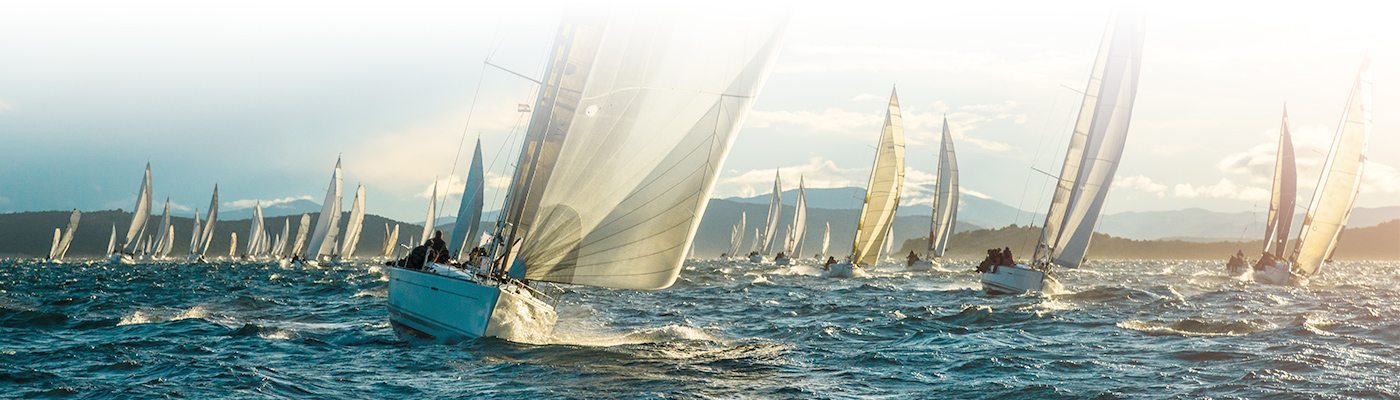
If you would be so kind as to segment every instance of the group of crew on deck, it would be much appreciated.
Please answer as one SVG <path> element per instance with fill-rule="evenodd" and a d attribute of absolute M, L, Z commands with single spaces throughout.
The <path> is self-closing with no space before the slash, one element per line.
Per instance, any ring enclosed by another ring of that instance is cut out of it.
<path fill-rule="evenodd" d="M 411 249 L 405 257 L 394 261 L 388 261 L 386 265 L 418 270 L 425 269 L 429 262 L 446 265 L 451 265 L 452 256 L 441 231 L 435 231 L 434 236 L 424 243 Z M 481 265 L 483 258 L 487 255 L 485 249 L 476 246 L 470 250 L 464 260 L 473 265 Z"/>
<path fill-rule="evenodd" d="M 993 271 L 998 266 L 1015 266 L 1016 262 L 1011 250 L 1007 247 L 1002 249 L 988 249 L 986 258 L 977 266 L 976 271 L 985 273 Z"/>
<path fill-rule="evenodd" d="M 1231 257 L 1227 263 L 1227 269 L 1232 270 L 1236 270 L 1244 268 L 1248 264 L 1248 260 L 1242 250 L 1238 250 L 1236 254 Z M 1262 270 L 1267 266 L 1276 265 L 1278 261 L 1273 254 L 1266 252 L 1253 264 L 1252 268 L 1257 271 Z"/>

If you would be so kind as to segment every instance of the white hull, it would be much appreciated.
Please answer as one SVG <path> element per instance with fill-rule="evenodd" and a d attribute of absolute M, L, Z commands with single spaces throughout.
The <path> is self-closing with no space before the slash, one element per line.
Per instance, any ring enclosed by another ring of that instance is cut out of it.
<path fill-rule="evenodd" d="M 1286 285 L 1307 286 L 1308 278 L 1291 273 L 1291 265 L 1285 262 L 1280 262 L 1270 265 L 1266 265 L 1261 269 L 1253 271 L 1253 279 L 1255 282 L 1273 285 Z"/>
<path fill-rule="evenodd" d="M 390 323 L 400 332 L 413 336 L 441 342 L 453 342 L 484 337 L 510 339 L 522 329 L 553 329 L 557 316 L 553 307 L 533 297 L 526 291 L 503 285 L 481 284 L 468 274 L 439 275 L 434 273 L 391 267 L 388 298 Z"/>
<path fill-rule="evenodd" d="M 764 257 L 761 255 L 750 255 L 752 256 L 748 256 L 748 258 L 749 262 L 756 263 L 760 263 L 764 261 Z"/>
<path fill-rule="evenodd" d="M 787 266 L 792 264 L 792 259 L 788 257 L 783 257 L 785 258 L 777 258 L 774 260 L 774 264 L 780 266 Z"/>
<path fill-rule="evenodd" d="M 936 267 L 941 268 L 942 264 L 932 260 L 918 260 L 908 263 L 907 266 L 908 270 L 913 271 L 923 272 L 932 270 Z"/>
<path fill-rule="evenodd" d="M 859 274 L 863 274 L 863 271 L 861 267 L 855 264 L 848 262 L 840 262 L 829 266 L 826 272 L 826 277 L 837 278 L 852 278 Z"/>
<path fill-rule="evenodd" d="M 1008 294 L 1037 293 L 1042 291 L 1044 287 L 1046 276 L 1044 272 L 1019 264 L 1015 266 L 995 266 L 991 271 L 982 273 L 981 280 L 984 291 L 990 294 Z"/>
<path fill-rule="evenodd" d="M 109 263 L 113 264 L 128 265 L 135 265 L 135 260 L 131 256 L 123 254 L 113 254 L 109 256 Z"/>

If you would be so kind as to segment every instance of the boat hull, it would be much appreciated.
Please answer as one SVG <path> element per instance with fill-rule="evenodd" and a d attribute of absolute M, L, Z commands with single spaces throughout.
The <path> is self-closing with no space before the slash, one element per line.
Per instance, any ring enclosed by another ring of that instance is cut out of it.
<path fill-rule="evenodd" d="M 761 255 L 749 255 L 748 258 L 749 262 L 756 263 L 760 263 L 764 261 L 764 257 Z"/>
<path fill-rule="evenodd" d="M 912 271 L 917 271 L 921 272 L 925 271 L 929 271 L 935 268 L 935 266 L 941 268 L 941 264 L 935 261 L 931 260 L 917 260 L 907 263 L 907 268 Z"/>
<path fill-rule="evenodd" d="M 1284 286 L 1288 285 L 1305 286 L 1308 284 L 1308 278 L 1292 273 L 1290 264 L 1285 262 L 1279 262 L 1273 264 L 1263 265 L 1261 269 L 1258 269 L 1253 272 L 1253 280 L 1259 283 Z"/>
<path fill-rule="evenodd" d="M 1046 274 L 1042 271 L 1036 270 L 1019 264 L 1014 266 L 995 266 L 989 271 L 982 273 L 981 280 L 984 291 L 989 294 L 998 295 L 1032 293 L 1037 293 L 1043 291 L 1046 278 Z"/>
<path fill-rule="evenodd" d="M 507 286 L 484 284 L 468 279 L 468 275 L 440 275 L 428 272 L 389 267 L 390 274 L 388 300 L 390 321 L 399 333 L 423 339 L 448 343 L 485 337 L 496 337 L 509 340 L 523 337 L 524 333 L 547 334 L 553 327 L 557 317 L 552 307 L 522 291 L 514 290 Z"/>
<path fill-rule="evenodd" d="M 113 264 L 128 265 L 134 265 L 135 261 L 130 255 L 122 254 L 114 254 L 109 256 L 109 263 Z"/>
<path fill-rule="evenodd" d="M 858 265 L 848 262 L 838 262 L 840 263 L 831 264 L 826 271 L 826 276 L 833 278 L 853 278 L 858 274 L 862 273 L 862 268 Z"/>
<path fill-rule="evenodd" d="M 792 264 L 792 259 L 790 258 L 784 257 L 786 258 L 778 258 L 774 260 L 774 264 L 780 266 L 787 266 Z"/>

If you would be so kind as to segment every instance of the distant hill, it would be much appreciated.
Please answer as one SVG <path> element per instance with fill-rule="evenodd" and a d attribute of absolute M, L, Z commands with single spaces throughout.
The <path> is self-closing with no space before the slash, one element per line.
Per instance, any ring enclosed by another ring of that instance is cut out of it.
<path fill-rule="evenodd" d="M 264 204 L 263 209 L 264 217 L 283 216 L 317 213 L 321 210 L 321 204 L 308 200 L 303 200 L 299 199 L 286 203 L 269 206 Z M 242 219 L 250 219 L 253 211 L 252 207 L 236 210 L 222 210 L 225 206 L 221 205 L 220 218 L 227 218 L 231 220 Z M 201 217 L 205 211 L 201 209 Z M 208 204 L 206 203 L 200 207 Z"/>

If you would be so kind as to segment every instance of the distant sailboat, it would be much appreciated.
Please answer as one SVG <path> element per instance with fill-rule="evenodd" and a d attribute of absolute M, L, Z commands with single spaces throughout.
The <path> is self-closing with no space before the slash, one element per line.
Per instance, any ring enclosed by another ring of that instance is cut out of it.
<path fill-rule="evenodd" d="M 382 257 L 387 258 L 391 258 L 394 256 L 398 242 L 400 226 L 396 224 L 391 232 L 386 222 L 386 236 L 382 252 Z"/>
<path fill-rule="evenodd" d="M 167 252 L 167 248 L 173 244 L 174 237 L 170 233 L 172 228 L 171 224 L 170 215 L 171 203 L 169 198 L 167 198 L 164 205 L 161 223 L 156 234 L 157 239 L 154 243 L 154 250 L 146 255 L 146 260 L 161 260 Z"/>
<path fill-rule="evenodd" d="M 1282 285 L 1289 284 L 1304 286 L 1308 284 L 1309 277 L 1317 273 L 1335 249 L 1342 230 L 1346 223 L 1360 189 L 1368 141 L 1371 133 L 1372 108 L 1372 83 L 1369 57 L 1363 62 L 1352 87 L 1340 124 L 1337 129 L 1318 184 L 1302 226 L 1297 243 L 1287 260 L 1265 263 L 1254 272 L 1254 280 L 1262 283 Z M 1282 252 L 1281 246 L 1274 251 Z"/>
<path fill-rule="evenodd" d="M 487 248 L 497 262 L 485 280 L 472 273 L 433 273 L 407 268 L 390 268 L 389 319 L 401 332 L 443 340 L 492 336 L 521 340 L 522 330 L 547 334 L 557 317 L 552 307 L 524 282 L 548 282 L 619 289 L 654 290 L 672 286 L 680 273 L 685 251 L 692 242 L 722 162 L 767 72 L 778 37 L 775 27 L 743 21 L 743 14 L 701 22 L 647 18 L 623 19 L 565 17 L 558 32 L 502 212 Z"/>
<path fill-rule="evenodd" d="M 1137 89 L 1143 33 L 1137 26 L 1136 15 L 1127 14 L 1116 18 L 1108 24 L 1087 86 L 1079 114 L 1044 225 L 1030 266 L 1020 264 L 979 266 L 984 291 L 994 294 L 1014 294 L 1042 291 L 1047 275 L 1053 266 L 1072 268 L 1079 266 L 1085 259 L 1094 230 L 1119 163 L 1127 135 Z M 993 259 L 983 264 L 998 264 Z"/>
<path fill-rule="evenodd" d="M 106 253 L 110 255 L 114 253 L 116 249 L 115 245 L 116 243 L 116 233 L 115 224 L 113 224 L 111 229 L 111 233 L 109 237 L 109 244 L 108 242 Z"/>
<path fill-rule="evenodd" d="M 463 252 L 469 253 L 480 245 L 481 230 L 480 224 L 484 203 L 484 177 L 483 160 L 480 139 L 476 143 L 460 204 L 450 238 L 449 245 L 449 254 L 459 261 L 470 262 L 469 257 Z"/>
<path fill-rule="evenodd" d="M 199 238 L 198 245 L 192 248 L 192 254 L 188 257 L 190 262 L 204 262 L 207 253 L 213 242 L 216 224 L 218 217 L 218 203 L 219 199 L 218 190 L 218 185 L 215 183 L 211 197 L 209 206 L 203 226 L 197 229 Z"/>
<path fill-rule="evenodd" d="M 761 249 L 749 255 L 750 262 L 758 263 L 763 261 L 765 256 L 772 252 L 774 240 L 781 219 L 782 205 L 781 195 L 782 191 L 781 185 L 780 172 L 775 172 L 775 178 L 770 201 L 770 205 L 760 241 L 761 241 Z"/>
<path fill-rule="evenodd" d="M 741 250 L 747 228 L 746 213 L 745 211 L 741 211 L 741 217 L 738 223 L 731 228 L 731 241 L 729 249 L 725 254 L 726 257 L 733 258 L 739 257 L 737 253 Z"/>
<path fill-rule="evenodd" d="M 292 243 L 292 248 L 287 254 L 292 257 L 298 257 L 302 254 L 305 247 L 310 225 L 310 216 L 307 214 L 302 214 L 299 219 L 297 233 Z"/>
<path fill-rule="evenodd" d="M 301 256 L 301 262 L 312 266 L 318 266 L 322 256 L 329 254 L 335 245 L 333 231 L 337 229 L 340 213 L 339 200 L 341 196 L 343 182 L 341 161 L 338 157 L 323 203 L 323 207 L 316 222 L 315 228 L 304 252 Z"/>
<path fill-rule="evenodd" d="M 264 220 L 260 202 L 259 200 L 255 205 L 250 223 L 246 249 L 244 255 L 246 259 L 255 260 L 261 255 L 263 236 L 264 238 Z"/>
<path fill-rule="evenodd" d="M 152 205 L 152 185 L 150 163 L 147 162 L 142 182 L 138 194 L 131 221 L 120 252 L 109 255 L 109 262 L 129 265 L 136 263 L 134 258 L 141 249 L 140 243 L 143 236 L 146 223 L 149 218 Z"/>
<path fill-rule="evenodd" d="M 824 262 L 829 256 L 830 232 L 830 223 L 826 221 L 824 229 L 822 243 L 820 252 L 818 256 L 818 262 Z"/>
<path fill-rule="evenodd" d="M 341 260 L 345 260 L 354 259 L 353 255 L 360 239 L 365 212 L 365 190 L 363 185 L 359 185 L 353 200 L 343 244 L 339 252 Z"/>
<path fill-rule="evenodd" d="M 937 175 L 937 187 L 935 195 L 927 250 L 923 259 L 909 261 L 908 267 L 915 270 L 930 270 L 936 265 L 941 266 L 939 259 L 944 255 L 949 240 L 954 232 L 959 204 L 959 174 L 954 146 L 946 116 L 942 125 L 942 134 Z"/>
<path fill-rule="evenodd" d="M 236 232 L 231 232 L 230 239 L 229 251 L 228 256 L 231 259 L 235 259 L 237 247 L 238 239 Z"/>
<path fill-rule="evenodd" d="M 62 234 L 62 228 L 54 228 L 53 234 L 51 242 L 51 247 L 48 253 L 47 261 L 53 262 L 59 259 L 58 255 Z"/>
<path fill-rule="evenodd" d="M 889 237 L 901 194 L 905 173 L 905 151 L 901 116 L 896 91 L 892 90 L 888 105 L 862 207 L 856 229 L 851 255 L 843 262 L 827 265 L 827 275 L 834 277 L 852 277 L 860 273 L 861 269 L 875 265 L 880 258 L 880 251 Z"/>
<path fill-rule="evenodd" d="M 1296 205 L 1297 173 L 1295 151 L 1292 143 L 1286 108 L 1282 118 L 1270 201 L 1260 262 L 1261 265 L 1273 265 L 1274 261 L 1286 259 L 1286 249 L 1292 226 L 1292 222 Z M 1232 276 L 1241 276 L 1251 271 L 1249 264 L 1241 255 L 1236 255 L 1227 264 L 1227 273 Z"/>
<path fill-rule="evenodd" d="M 784 254 L 774 260 L 776 265 L 790 265 L 793 259 L 799 258 L 801 249 L 802 239 L 805 234 L 807 208 L 805 192 L 805 177 L 800 177 L 797 197 L 794 209 L 794 216 L 792 222 L 789 226 L 788 234 L 784 246 Z"/>
<path fill-rule="evenodd" d="M 60 262 L 66 255 L 73 241 L 82 214 L 78 209 L 73 209 L 70 214 L 69 222 L 64 230 L 63 228 L 61 236 L 59 234 L 60 231 L 56 228 L 53 248 L 52 248 L 48 258 L 50 262 Z"/>

